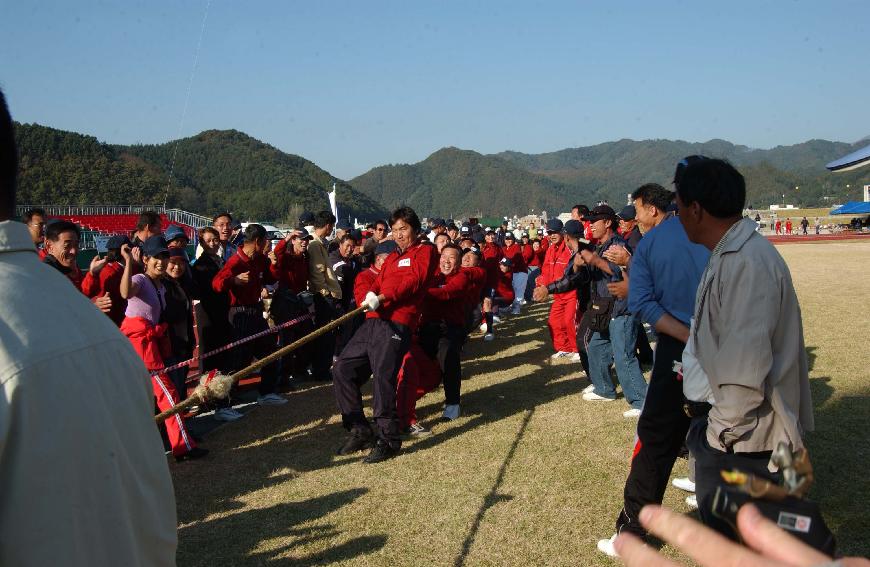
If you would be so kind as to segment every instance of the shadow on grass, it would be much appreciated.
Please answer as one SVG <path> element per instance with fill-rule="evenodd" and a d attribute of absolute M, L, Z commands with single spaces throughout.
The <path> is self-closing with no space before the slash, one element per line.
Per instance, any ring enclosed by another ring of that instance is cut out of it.
<path fill-rule="evenodd" d="M 526 411 L 522 424 L 503 462 L 493 486 L 490 492 L 486 495 L 479 511 L 464 541 L 459 555 L 454 562 L 455 567 L 462 567 L 465 562 L 486 512 L 497 503 L 512 500 L 512 496 L 499 493 L 508 466 L 512 460 L 518 446 L 522 438 L 534 412 L 534 408 Z"/>
<path fill-rule="evenodd" d="M 867 510 L 868 498 L 870 494 L 870 477 L 867 473 L 867 467 L 870 462 L 870 436 L 867 431 L 870 423 L 870 388 L 858 394 L 832 398 L 832 388 L 828 385 L 829 377 L 811 379 L 815 410 L 815 431 L 807 434 L 806 439 L 815 475 L 815 482 L 809 497 L 819 503 L 826 521 L 836 536 L 840 554 L 870 556 L 870 515 Z"/>
<path fill-rule="evenodd" d="M 384 535 L 358 537 L 337 545 L 330 545 L 327 549 L 307 555 L 293 554 L 293 557 L 280 557 L 296 548 L 325 539 L 332 540 L 342 535 L 333 524 L 325 523 L 302 526 L 338 510 L 369 491 L 364 488 L 356 488 L 302 501 L 249 510 L 181 527 L 178 532 L 179 538 L 186 545 L 180 546 L 177 561 L 183 565 L 238 565 L 242 564 L 303 565 L 326 564 L 348 560 L 377 551 L 385 545 L 388 538 Z M 293 538 L 291 544 L 274 544 L 268 540 Z M 208 553 L 203 556 L 199 552 L 208 548 Z"/>

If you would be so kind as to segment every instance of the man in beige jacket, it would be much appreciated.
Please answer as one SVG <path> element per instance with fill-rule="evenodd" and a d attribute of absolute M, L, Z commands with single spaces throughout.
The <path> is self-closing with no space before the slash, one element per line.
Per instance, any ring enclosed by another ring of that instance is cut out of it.
<path fill-rule="evenodd" d="M 175 503 L 170 474 L 153 415 L 154 401 L 149 375 L 130 343 L 107 318 L 59 272 L 40 262 L 26 225 L 11 220 L 15 207 L 16 149 L 11 121 L 0 91 L 0 495 L 0 565 L 131 566 L 174 566 L 177 541 Z"/>
<path fill-rule="evenodd" d="M 696 459 L 696 489 L 702 520 L 728 534 L 729 528 L 710 516 L 710 500 L 720 479 L 719 470 L 735 468 L 776 479 L 777 473 L 768 469 L 771 452 L 782 441 L 794 450 L 803 446 L 802 436 L 814 426 L 800 309 L 787 265 L 772 245 L 755 230 L 755 222 L 741 218 L 745 200 L 745 183 L 739 172 L 723 160 L 704 160 L 688 165 L 676 192 L 680 219 L 690 240 L 713 250 L 698 290 L 690 339 L 700 371 L 684 366 L 684 390 L 694 417 L 686 442 Z M 704 414 L 705 403 L 710 403 L 708 416 Z"/>
<path fill-rule="evenodd" d="M 329 259 L 327 237 L 332 233 L 337 218 L 329 211 L 325 210 L 314 215 L 313 238 L 308 247 L 309 263 L 309 289 L 314 296 L 315 324 L 318 328 L 325 325 L 343 315 L 341 303 L 342 291 Z M 336 332 L 331 332 L 315 340 L 312 361 L 312 375 L 315 380 L 328 381 L 332 379 L 331 370 L 336 343 Z"/>

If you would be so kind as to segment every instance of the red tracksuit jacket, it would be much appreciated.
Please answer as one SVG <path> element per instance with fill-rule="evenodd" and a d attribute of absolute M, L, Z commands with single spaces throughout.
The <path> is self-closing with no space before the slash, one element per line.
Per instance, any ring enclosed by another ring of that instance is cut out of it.
<path fill-rule="evenodd" d="M 505 247 L 503 251 L 505 257 L 509 258 L 512 262 L 512 273 L 526 272 L 528 268 L 523 254 L 522 248 L 520 244 L 515 243 L 515 244 Z"/>
<path fill-rule="evenodd" d="M 541 267 L 542 273 L 539 279 L 541 285 L 546 285 L 554 282 L 562 278 L 571 256 L 571 252 L 563 239 L 559 244 L 550 246 L 546 253 Z M 572 294 L 577 295 L 573 290 L 562 294 L 555 294 L 556 297 Z"/>
<path fill-rule="evenodd" d="M 297 294 L 303 291 L 307 288 L 307 284 L 309 277 L 309 262 L 307 254 L 296 255 L 291 250 L 287 251 L 288 241 L 282 240 L 275 246 L 274 251 L 277 258 L 277 264 L 271 264 L 269 268 L 271 275 L 282 286 Z"/>
<path fill-rule="evenodd" d="M 512 286 L 512 278 L 513 274 L 510 272 L 505 273 L 500 271 L 498 279 L 497 279 L 495 288 L 496 296 L 501 298 L 504 300 L 512 303 L 514 299 L 514 294 Z"/>
<path fill-rule="evenodd" d="M 366 295 L 371 289 L 373 284 L 379 273 L 377 269 L 372 266 L 367 269 L 357 274 L 354 284 L 354 297 L 357 306 L 360 306 L 364 300 Z"/>
<path fill-rule="evenodd" d="M 504 256 L 503 252 L 500 246 L 493 244 L 485 243 L 481 250 L 483 256 L 481 265 L 485 270 L 487 274 L 487 280 L 486 285 L 491 288 L 495 287 L 500 271 L 498 266 L 500 261 Z"/>
<path fill-rule="evenodd" d="M 449 325 L 461 326 L 465 324 L 467 312 L 467 305 L 466 300 L 470 283 L 467 273 L 460 270 L 448 276 L 441 273 L 436 275 L 432 287 L 427 290 L 427 295 L 425 299 L 422 320 L 424 322 L 444 320 Z"/>
<path fill-rule="evenodd" d="M 403 252 L 396 250 L 387 257 L 378 276 L 373 283 L 370 291 L 385 297 L 382 306 L 376 311 L 366 313 L 366 318 L 378 318 L 395 322 L 406 326 L 413 330 L 419 319 L 421 304 L 438 268 L 438 257 L 436 247 L 430 243 L 417 241 Z"/>
<path fill-rule="evenodd" d="M 230 258 L 214 278 L 212 282 L 212 286 L 215 292 L 220 293 L 229 292 L 231 306 L 253 306 L 259 304 L 261 291 L 264 284 L 270 284 L 276 281 L 270 270 L 271 261 L 265 256 L 258 254 L 250 259 L 240 247 L 236 254 Z M 250 278 L 247 284 L 239 286 L 234 284 L 233 277 L 246 272 L 250 272 Z"/>

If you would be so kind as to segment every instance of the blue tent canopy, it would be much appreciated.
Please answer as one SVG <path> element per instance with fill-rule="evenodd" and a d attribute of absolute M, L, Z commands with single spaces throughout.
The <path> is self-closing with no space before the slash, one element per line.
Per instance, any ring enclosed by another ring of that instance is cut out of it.
<path fill-rule="evenodd" d="M 870 163 L 870 145 L 865 147 L 827 164 L 826 168 L 831 171 L 836 172 L 847 171 L 858 168 L 869 163 Z"/>
<path fill-rule="evenodd" d="M 833 215 L 857 215 L 870 214 L 870 202 L 850 201 L 832 210 L 830 214 Z"/>

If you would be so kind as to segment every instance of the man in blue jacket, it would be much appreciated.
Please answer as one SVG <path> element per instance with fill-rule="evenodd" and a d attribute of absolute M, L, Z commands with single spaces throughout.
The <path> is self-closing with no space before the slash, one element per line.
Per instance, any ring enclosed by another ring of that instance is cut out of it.
<path fill-rule="evenodd" d="M 639 522 L 639 512 L 645 504 L 661 504 L 673 466 L 685 440 L 690 421 L 684 410 L 681 376 L 677 373 L 688 335 L 696 291 L 710 252 L 704 247 L 690 242 L 678 218 L 666 212 L 673 194 L 656 183 L 642 186 L 632 194 L 638 222 L 645 233 L 631 259 L 631 277 L 629 285 L 629 309 L 655 328 L 658 335 L 651 378 L 637 428 L 637 440 L 624 490 L 624 505 L 616 521 L 616 534 L 626 531 L 645 538 L 646 532 Z M 613 547 L 614 534 L 612 538 L 599 540 L 597 549 L 611 556 L 616 556 Z M 676 184 L 685 165 L 679 165 L 675 177 Z"/>

